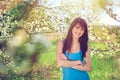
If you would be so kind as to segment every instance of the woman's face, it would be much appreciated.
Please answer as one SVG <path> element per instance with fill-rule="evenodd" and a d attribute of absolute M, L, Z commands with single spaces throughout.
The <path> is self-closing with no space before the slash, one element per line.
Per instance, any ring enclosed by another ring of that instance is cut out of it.
<path fill-rule="evenodd" d="M 78 22 L 77 25 L 73 27 L 72 31 L 73 37 L 78 38 L 79 38 L 84 34 L 84 30 Z"/>

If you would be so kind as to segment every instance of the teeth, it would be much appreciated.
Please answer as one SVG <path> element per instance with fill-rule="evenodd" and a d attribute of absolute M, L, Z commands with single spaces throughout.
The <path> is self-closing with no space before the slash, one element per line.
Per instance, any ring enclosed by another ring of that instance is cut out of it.
<path fill-rule="evenodd" d="M 79 35 L 81 34 L 76 32 L 75 31 L 76 35 L 80 36 Z"/>
<path fill-rule="evenodd" d="M 79 35 L 81 33 L 76 33 Z"/>

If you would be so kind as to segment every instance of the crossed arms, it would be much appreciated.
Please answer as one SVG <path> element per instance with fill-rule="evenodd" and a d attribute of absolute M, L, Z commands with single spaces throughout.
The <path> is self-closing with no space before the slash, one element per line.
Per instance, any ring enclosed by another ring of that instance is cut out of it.
<path fill-rule="evenodd" d="M 66 56 L 64 55 L 62 51 L 63 45 L 63 43 L 61 39 L 60 41 L 58 41 L 56 49 L 56 57 L 57 65 L 60 67 L 71 67 L 79 70 L 86 71 L 91 71 L 92 67 L 92 63 L 90 55 L 90 50 L 88 47 L 88 50 L 86 52 L 85 62 L 86 62 L 83 66 L 83 63 L 79 60 L 73 61 L 67 60 Z"/>

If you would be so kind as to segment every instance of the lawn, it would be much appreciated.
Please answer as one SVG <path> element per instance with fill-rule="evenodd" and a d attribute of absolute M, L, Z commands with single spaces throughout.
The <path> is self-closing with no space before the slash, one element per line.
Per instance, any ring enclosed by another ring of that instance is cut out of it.
<path fill-rule="evenodd" d="M 117 55 L 106 55 L 102 57 L 101 57 L 98 55 L 99 53 L 95 54 L 93 54 L 92 57 L 92 71 L 90 72 L 88 72 L 90 76 L 91 80 L 120 80 L 120 74 L 119 70 L 120 72 L 119 60 L 120 56 L 119 54 Z M 40 55 L 39 61 L 42 65 L 43 63 L 43 65 L 45 69 L 47 65 L 49 67 L 51 68 L 47 68 L 47 70 L 49 73 L 49 80 L 61 80 L 61 69 L 56 66 L 56 47 L 55 45 L 53 46 L 46 51 Z M 96 45 L 96 46 L 100 45 L 100 48 L 101 46 L 104 50 L 106 47 L 104 44 L 93 44 L 92 42 L 91 46 L 95 46 Z M 48 78 L 44 76 L 42 76 L 46 78 L 46 80 L 48 80 Z M 43 74 L 46 72 L 41 73 Z"/>

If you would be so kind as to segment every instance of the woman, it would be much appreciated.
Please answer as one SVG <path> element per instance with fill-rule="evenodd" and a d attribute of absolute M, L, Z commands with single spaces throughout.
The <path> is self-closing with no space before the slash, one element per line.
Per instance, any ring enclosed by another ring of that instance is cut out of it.
<path fill-rule="evenodd" d="M 86 21 L 84 19 L 77 17 L 79 18 L 77 18 L 72 22 L 68 31 L 68 33 L 65 39 L 66 40 L 59 40 L 57 44 L 56 53 L 57 53 L 56 55 L 57 63 L 59 67 L 62 67 L 63 79 L 64 80 L 90 80 L 89 76 L 87 72 L 87 71 L 91 71 L 92 66 L 90 54 L 90 50 L 88 44 L 88 31 Z"/>

